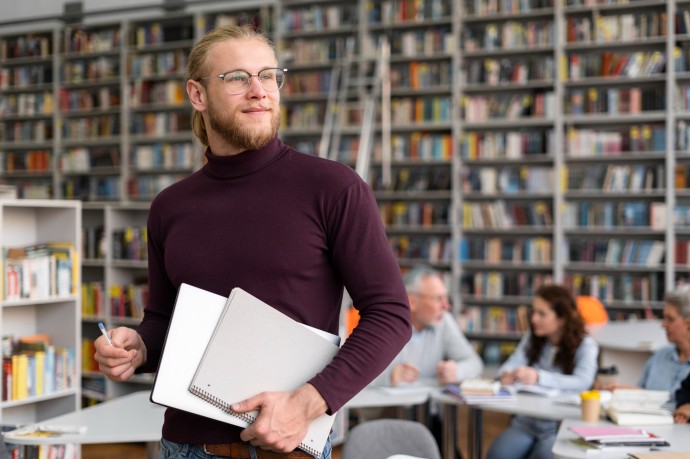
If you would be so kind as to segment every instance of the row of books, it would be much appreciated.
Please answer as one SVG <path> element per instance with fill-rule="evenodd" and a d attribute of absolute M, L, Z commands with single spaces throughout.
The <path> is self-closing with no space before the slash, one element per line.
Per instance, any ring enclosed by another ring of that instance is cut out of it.
<path fill-rule="evenodd" d="M 163 81 L 154 81 L 138 79 L 134 83 L 131 90 L 131 98 L 132 106 L 136 108 L 150 104 L 156 104 L 179 105 L 186 103 L 186 93 L 184 81 L 171 80 Z"/>
<path fill-rule="evenodd" d="M 483 202 L 479 203 L 465 202 L 462 207 L 462 224 L 464 229 L 509 229 L 519 227 L 550 227 L 553 223 L 551 203 L 543 201 L 520 203 L 506 202 L 502 200 L 497 200 L 493 202 Z"/>
<path fill-rule="evenodd" d="M 44 299 L 71 295 L 77 293 L 78 266 L 76 249 L 72 243 L 66 242 L 49 242 L 34 245 L 4 248 L 4 299 L 10 301 L 25 299 Z"/>
<path fill-rule="evenodd" d="M 461 262 L 479 260 L 489 263 L 509 262 L 547 264 L 552 262 L 553 254 L 552 239 L 545 237 L 525 237 L 513 238 L 491 237 L 475 237 L 467 236 L 460 241 L 460 253 L 459 258 Z"/>
<path fill-rule="evenodd" d="M 113 174 L 118 174 L 120 162 L 120 150 L 118 145 L 109 147 L 69 148 L 59 156 L 59 170 L 66 173 L 83 173 L 92 171 L 98 168 L 111 168 Z"/>
<path fill-rule="evenodd" d="M 690 267 L 690 240 L 676 240 L 674 248 L 675 260 L 675 264 L 677 267 L 682 266 L 686 267 Z"/>
<path fill-rule="evenodd" d="M 663 241 L 655 240 L 641 240 L 599 239 L 580 239 L 570 238 L 566 246 L 568 260 L 580 263 L 595 263 L 618 266 L 640 265 L 650 267 L 659 267 L 664 258 L 665 250 L 665 245 Z"/>
<path fill-rule="evenodd" d="M 663 273 L 629 274 L 625 273 L 617 274 L 592 274 L 567 272 L 564 277 L 564 284 L 570 288 L 575 295 L 587 295 L 596 297 L 606 304 L 616 301 L 624 303 L 660 301 L 664 291 Z"/>
<path fill-rule="evenodd" d="M 52 53 L 51 43 L 52 41 L 50 35 L 40 35 L 31 33 L 23 36 L 4 38 L 0 40 L 0 59 L 5 60 L 9 59 L 33 57 L 42 58 L 49 57 Z"/>
<path fill-rule="evenodd" d="M 467 82 L 471 84 L 481 84 L 496 85 L 506 83 L 526 83 L 536 81 L 554 81 L 555 71 L 555 66 L 553 56 L 533 56 L 531 57 L 525 57 L 506 59 L 496 59 L 492 58 L 480 59 L 470 59 L 467 63 Z"/>
<path fill-rule="evenodd" d="M 555 93 L 548 91 L 544 92 L 540 91 L 534 93 L 512 94 L 495 94 L 466 96 L 463 101 L 463 111 L 466 122 L 485 122 L 494 119 L 513 119 L 535 117 L 552 117 L 555 113 Z"/>
<path fill-rule="evenodd" d="M 168 75 L 182 74 L 185 70 L 187 66 L 189 53 L 185 50 L 170 51 L 157 53 L 147 53 L 135 54 L 130 57 L 128 70 L 130 77 L 143 78 Z"/>
<path fill-rule="evenodd" d="M 467 168 L 463 169 L 461 188 L 464 193 L 471 193 L 494 194 L 500 192 L 504 193 L 525 192 L 550 193 L 554 190 L 553 167 L 530 166 L 508 166 L 506 167 L 491 167 Z"/>
<path fill-rule="evenodd" d="M 138 145 L 133 148 L 131 163 L 136 170 L 141 171 L 155 169 L 165 169 L 169 170 L 190 168 L 194 166 L 195 158 L 198 153 L 195 153 L 194 146 L 191 142 L 175 143 L 169 143 L 157 143 L 146 145 Z"/>
<path fill-rule="evenodd" d="M 74 348 L 53 346 L 50 337 L 46 334 L 36 334 L 15 339 L 12 335 L 3 337 L 3 372 L 2 391 L 3 401 L 18 400 L 55 393 L 73 387 L 76 371 L 75 352 Z M 5 345 L 9 342 L 9 348 Z"/>
<path fill-rule="evenodd" d="M 43 65 L 27 65 L 20 67 L 0 68 L 0 89 L 26 88 L 32 86 L 49 84 L 53 82 L 53 71 L 49 66 Z"/>
<path fill-rule="evenodd" d="M 332 62 L 344 58 L 346 54 L 346 37 L 327 37 L 311 40 L 301 38 L 291 41 L 288 47 L 283 52 L 283 60 L 286 64 L 293 65 L 307 65 L 314 62 Z"/>
<path fill-rule="evenodd" d="M 194 29 L 193 24 L 181 21 L 174 21 L 172 22 L 154 22 L 149 24 L 136 26 L 133 31 L 131 43 L 138 48 L 159 44 L 175 42 L 179 42 L 190 41 L 194 39 Z"/>
<path fill-rule="evenodd" d="M 135 318 L 139 319 L 143 318 L 144 310 L 148 303 L 148 288 L 147 279 L 140 279 L 137 284 L 127 284 L 129 285 L 114 284 L 110 286 L 109 300 L 110 302 L 110 313 L 112 318 L 122 317 Z"/>
<path fill-rule="evenodd" d="M 292 96 L 308 94 L 327 94 L 331 86 L 331 80 L 333 73 L 330 69 L 328 70 L 312 70 L 304 72 L 300 72 L 297 77 L 291 76 L 286 79 L 285 85 L 281 90 L 281 96 L 288 98 Z"/>
<path fill-rule="evenodd" d="M 428 191 L 449 191 L 451 188 L 451 181 L 450 172 L 447 167 L 442 167 L 423 166 L 419 167 L 402 167 L 394 170 L 390 185 L 383 185 L 382 173 L 381 169 L 371 170 L 369 183 L 374 191 L 415 191 L 419 192 Z"/>
<path fill-rule="evenodd" d="M 148 235 L 146 226 L 128 226 L 123 228 L 114 229 L 112 233 L 112 259 L 117 260 L 147 260 L 147 239 Z"/>
<path fill-rule="evenodd" d="M 391 24 L 408 21 L 431 20 L 437 20 L 450 16 L 452 9 L 450 0 L 384 0 L 379 2 L 369 2 L 367 5 L 367 22 L 372 25 L 381 24 Z"/>
<path fill-rule="evenodd" d="M 120 27 L 113 27 L 113 28 L 90 30 L 85 30 L 80 28 L 68 29 L 65 33 L 62 52 L 66 53 L 98 53 L 116 51 L 119 49 L 122 39 Z"/>
<path fill-rule="evenodd" d="M 600 53 L 570 53 L 568 57 L 568 79 L 575 81 L 586 78 L 624 76 L 632 78 L 645 77 L 664 73 L 666 65 L 666 56 L 664 52 L 657 51 L 615 52 L 605 51 Z"/>
<path fill-rule="evenodd" d="M 59 92 L 59 107 L 61 111 L 66 112 L 79 110 L 106 109 L 112 108 L 120 106 L 120 92 L 118 87 L 98 87 L 91 89 L 71 89 L 61 88 Z"/>
<path fill-rule="evenodd" d="M 23 152 L 16 152 L 18 153 L 0 151 L 0 173 L 27 172 L 48 172 L 52 170 L 52 153 L 47 150 L 30 150 Z"/>
<path fill-rule="evenodd" d="M 82 316 L 85 317 L 102 317 L 104 313 L 104 305 L 105 299 L 103 282 L 95 281 L 90 282 L 83 282 L 81 286 Z"/>
<path fill-rule="evenodd" d="M 43 92 L 38 92 L 14 94 L 6 94 L 0 95 L 0 117 L 11 115 L 17 116 L 32 116 L 42 114 L 48 115 L 52 114 L 53 108 L 53 97 L 51 92 L 45 91 Z"/>
<path fill-rule="evenodd" d="M 53 126 L 51 121 L 47 120 L 23 120 L 4 123 L 0 123 L 0 139 L 4 142 L 12 142 L 16 143 L 33 142 L 32 143 L 50 141 L 53 137 Z"/>
<path fill-rule="evenodd" d="M 120 118 L 119 114 L 114 114 L 110 115 L 93 115 L 82 118 L 68 118 L 63 121 L 63 125 L 62 134 L 65 139 L 75 140 L 92 139 L 102 137 L 118 136 L 121 132 L 120 123 Z"/>
<path fill-rule="evenodd" d="M 643 191 L 662 190 L 665 186 L 665 171 L 663 165 L 647 165 L 643 164 L 629 165 L 598 165 L 572 165 L 568 167 L 566 178 L 565 187 L 568 191 L 577 190 L 596 190 L 613 192 L 630 191 Z"/>
<path fill-rule="evenodd" d="M 96 58 L 72 60 L 65 62 L 61 67 L 61 81 L 67 83 L 76 84 L 99 81 L 109 79 L 117 79 L 120 75 L 120 62 L 117 56 L 111 57 L 101 56 Z"/>
<path fill-rule="evenodd" d="M 568 43 L 607 43 L 640 40 L 647 38 L 660 37 L 666 36 L 666 20 L 667 16 L 665 11 L 642 11 L 642 12 L 613 15 L 603 15 L 595 12 L 592 19 L 588 16 L 568 17 L 566 22 Z"/>
<path fill-rule="evenodd" d="M 141 176 L 130 178 L 127 183 L 127 192 L 130 199 L 144 201 L 150 201 L 163 189 L 186 177 L 186 173 L 179 173 L 181 174 L 169 175 Z"/>
<path fill-rule="evenodd" d="M 412 226 L 431 227 L 435 225 L 449 225 L 450 205 L 448 202 L 442 202 L 434 201 L 430 202 L 410 201 L 399 201 L 395 202 L 379 202 L 379 213 L 385 226 L 392 225 L 401 226 L 408 225 Z"/>
<path fill-rule="evenodd" d="M 292 33 L 317 32 L 326 31 L 339 28 L 346 27 L 350 28 L 356 25 L 358 21 L 358 16 L 356 4 L 345 4 L 333 6 L 321 5 L 298 9 L 286 9 L 283 13 L 281 20 L 284 30 L 288 30 Z"/>
<path fill-rule="evenodd" d="M 550 20 L 531 20 L 526 22 L 520 21 L 508 21 L 497 23 L 492 22 L 476 26 L 472 25 L 464 27 L 463 34 L 463 48 L 465 52 L 497 50 L 508 50 L 552 46 L 555 34 L 554 22 Z"/>
<path fill-rule="evenodd" d="M 452 155 L 452 137 L 450 134 L 421 132 L 417 131 L 409 134 L 395 134 L 391 135 L 391 154 L 393 159 L 402 161 L 409 160 L 418 160 L 422 161 L 431 160 L 450 160 Z M 381 160 L 380 140 L 375 148 L 373 156 L 375 160 Z"/>
<path fill-rule="evenodd" d="M 635 114 L 647 111 L 665 111 L 665 87 L 631 88 L 588 88 L 569 89 L 567 98 L 565 112 L 570 115 L 601 114 L 605 113 L 610 115 L 627 114 Z"/>
<path fill-rule="evenodd" d="M 644 124 L 615 128 L 594 129 L 590 128 L 579 129 L 572 127 L 567 128 L 566 151 L 568 155 L 576 157 L 584 157 L 621 155 L 630 152 L 658 152 L 661 156 L 666 148 L 666 129 L 664 125 L 648 124 Z"/>
<path fill-rule="evenodd" d="M 515 341 L 478 341 L 475 340 L 471 341 L 475 350 L 481 357 L 485 365 L 490 366 L 497 366 L 503 362 L 515 351 L 517 344 Z"/>
<path fill-rule="evenodd" d="M 77 177 L 66 177 L 61 186 L 62 190 L 61 194 L 65 199 L 96 200 L 106 200 L 110 201 L 119 200 L 120 196 L 120 177 L 114 177 L 86 176 L 82 175 Z"/>
<path fill-rule="evenodd" d="M 460 321 L 461 329 L 466 333 L 522 333 L 529 330 L 528 311 L 528 305 L 523 305 L 516 307 L 488 306 L 481 306 L 463 305 Z"/>
<path fill-rule="evenodd" d="M 389 236 L 388 240 L 394 255 L 400 259 L 414 260 L 433 264 L 436 263 L 448 263 L 452 261 L 453 244 L 450 237 L 428 236 Z"/>
<path fill-rule="evenodd" d="M 409 98 L 396 97 L 391 100 L 391 123 L 408 124 L 418 122 L 449 122 L 451 115 L 451 107 L 450 98 L 445 96 L 434 96 L 430 97 L 421 97 Z"/>
<path fill-rule="evenodd" d="M 44 458 L 55 459 L 76 459 L 80 457 L 79 452 L 79 445 L 72 443 L 68 444 L 54 444 L 32 445 L 8 445 L 8 453 L 12 459 L 40 459 Z"/>
<path fill-rule="evenodd" d="M 390 72 L 390 81 L 393 89 L 403 88 L 406 89 L 414 89 L 429 88 L 437 86 L 449 86 L 452 81 L 452 71 L 450 61 L 430 62 L 421 62 L 415 61 L 405 64 L 391 65 Z"/>
<path fill-rule="evenodd" d="M 456 48 L 456 40 L 449 27 L 440 26 L 433 29 L 425 30 L 408 31 L 394 30 L 387 34 L 391 48 L 391 56 L 395 57 L 414 58 L 422 56 L 434 56 L 446 54 L 449 59 L 451 54 Z M 362 48 L 365 55 L 375 55 L 377 37 L 372 35 L 365 38 Z"/>
<path fill-rule="evenodd" d="M 33 179 L 31 180 L 13 180 L 13 184 L 17 190 L 17 196 L 22 199 L 50 199 L 54 196 L 51 178 L 40 181 Z"/>
<path fill-rule="evenodd" d="M 510 14 L 527 13 L 531 11 L 553 8 L 554 4 L 553 0 L 465 0 L 464 3 L 465 10 L 468 14 L 473 15 L 481 16 L 493 14 Z"/>
<path fill-rule="evenodd" d="M 485 269 L 474 272 L 468 269 L 464 270 L 468 272 L 461 277 L 461 290 L 463 297 L 463 303 L 470 304 L 474 301 L 490 299 L 497 300 L 506 297 L 514 296 L 519 297 L 524 296 L 531 297 L 540 286 L 553 283 L 553 277 L 550 273 L 530 272 L 524 271 L 516 272 L 512 271 L 508 272 L 503 272 Z"/>
<path fill-rule="evenodd" d="M 565 228 L 589 228 L 646 227 L 655 230 L 663 230 L 666 225 L 666 204 L 662 202 L 637 201 L 631 202 L 616 202 L 581 201 L 579 202 L 566 202 L 563 215 L 563 224 Z"/>
<path fill-rule="evenodd" d="M 460 141 L 460 149 L 462 158 L 466 160 L 489 159 L 503 158 L 508 159 L 520 159 L 526 157 L 536 157 L 540 155 L 546 157 L 547 152 L 554 151 L 554 133 L 553 129 L 535 130 L 526 130 L 516 131 L 484 132 L 463 132 Z"/>
<path fill-rule="evenodd" d="M 161 136 L 188 131 L 191 133 L 191 113 L 186 110 L 183 112 L 155 112 L 137 113 L 132 116 L 132 123 L 130 133 L 137 134 Z"/>

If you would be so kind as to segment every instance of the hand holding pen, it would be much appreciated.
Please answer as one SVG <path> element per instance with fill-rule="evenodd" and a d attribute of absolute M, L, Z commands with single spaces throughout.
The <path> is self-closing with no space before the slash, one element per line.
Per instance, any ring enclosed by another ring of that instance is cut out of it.
<path fill-rule="evenodd" d="M 134 373 L 137 368 L 145 363 L 147 354 L 145 345 L 139 334 L 135 330 L 125 327 L 119 327 L 114 329 L 109 332 L 101 322 L 98 326 L 103 337 L 96 340 L 94 344 L 96 351 L 93 357 L 99 365 L 99 369 L 109 378 L 116 381 L 124 381 L 129 379 Z"/>

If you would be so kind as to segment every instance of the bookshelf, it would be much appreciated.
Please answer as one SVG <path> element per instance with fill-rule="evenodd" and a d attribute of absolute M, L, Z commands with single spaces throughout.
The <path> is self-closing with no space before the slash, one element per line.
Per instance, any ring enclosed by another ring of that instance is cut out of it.
<path fill-rule="evenodd" d="M 138 225 L 137 211 L 161 188 L 198 168 L 203 160 L 188 125 L 189 109 L 183 92 L 185 59 L 194 40 L 219 23 L 251 23 L 271 32 L 278 46 L 280 63 L 290 70 L 282 95 L 282 138 L 302 151 L 318 152 L 333 66 L 344 59 L 348 38 L 356 41 L 352 77 L 366 77 L 372 72 L 377 39 L 385 34 L 391 45 L 392 183 L 383 185 L 380 146 L 376 146 L 368 180 L 375 192 L 390 241 L 403 269 L 423 261 L 446 272 L 454 305 L 470 338 L 477 342 L 490 362 L 500 361 L 524 330 L 524 307 L 539 284 L 553 280 L 567 284 L 577 292 L 601 297 L 613 318 L 659 315 L 663 292 L 690 275 L 690 3 L 686 0 L 569 0 L 565 1 L 407 0 L 281 0 L 233 10 L 201 8 L 106 22 L 90 22 L 40 31 L 0 35 L 3 52 L 0 62 L 0 179 L 18 186 L 20 196 L 85 199 L 83 222 L 103 227 L 104 241 L 111 236 L 110 218 L 131 208 L 132 225 Z M 136 268 L 115 267 L 114 258 L 85 258 L 84 281 L 103 283 L 107 305 L 115 270 L 136 272 Z M 356 109 L 344 123 L 337 159 L 352 165 L 361 130 Z M 82 135 L 85 126 L 100 132 L 92 137 Z"/>
<path fill-rule="evenodd" d="M 81 300 L 79 295 L 80 275 L 79 257 L 75 248 L 80 245 L 81 203 L 77 201 L 53 200 L 12 200 L 0 200 L 0 245 L 3 250 L 3 290 L 0 305 L 0 333 L 3 338 L 2 400 L 0 404 L 0 421 L 4 424 L 21 424 L 40 421 L 79 409 L 81 392 L 80 381 Z M 38 246 L 59 243 L 71 249 L 63 260 L 66 264 L 61 264 L 54 252 Z M 18 262 L 20 270 L 16 270 L 11 249 L 26 249 L 26 257 Z M 7 382 L 11 379 L 18 382 L 16 389 Z M 21 355 L 20 349 L 33 349 Z M 27 278 L 35 278 L 35 282 L 26 283 Z M 29 345 L 30 338 L 38 342 Z M 50 262 L 56 268 L 50 270 Z M 35 252 L 29 257 L 28 250 Z M 9 346 L 13 340 L 14 350 Z M 68 282 L 61 287 L 62 280 Z"/>

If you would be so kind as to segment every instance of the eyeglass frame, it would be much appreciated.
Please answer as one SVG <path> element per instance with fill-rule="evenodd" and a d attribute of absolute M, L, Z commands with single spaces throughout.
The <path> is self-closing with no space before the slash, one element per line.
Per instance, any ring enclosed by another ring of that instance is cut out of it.
<path fill-rule="evenodd" d="M 244 94 L 250 90 L 251 86 L 251 77 L 257 77 L 257 80 L 263 89 L 267 91 L 271 91 L 273 90 L 266 89 L 263 84 L 259 78 L 259 75 L 263 72 L 267 70 L 281 70 L 284 76 L 285 72 L 288 72 L 288 69 L 284 68 L 275 67 L 267 67 L 253 74 L 245 70 L 241 69 L 236 69 L 225 72 L 217 75 L 213 75 L 205 77 L 200 77 L 195 80 L 200 83 L 203 80 L 215 78 L 219 78 L 223 81 L 223 85 L 226 91 L 227 92 L 232 95 L 239 95 Z M 229 92 L 225 79 L 224 79 L 226 75 L 237 71 L 241 71 L 246 73 L 250 77 L 247 79 L 246 90 L 239 93 L 233 93 Z M 285 82 L 285 77 L 282 84 L 276 89 L 278 91 L 283 87 Z"/>

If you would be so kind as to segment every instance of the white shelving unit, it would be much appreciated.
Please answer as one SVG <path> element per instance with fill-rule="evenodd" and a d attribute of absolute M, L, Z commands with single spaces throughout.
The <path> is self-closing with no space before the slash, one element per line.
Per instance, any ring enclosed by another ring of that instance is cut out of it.
<path fill-rule="evenodd" d="M 81 397 L 80 370 L 81 355 L 80 351 L 81 333 L 81 303 L 79 294 L 36 300 L 23 299 L 6 302 L 4 292 L 0 304 L 0 333 L 3 337 L 11 335 L 16 339 L 25 336 L 44 333 L 50 335 L 52 346 L 75 349 L 74 372 L 69 376 L 70 385 L 67 389 L 21 399 L 0 402 L 0 424 L 20 424 L 39 421 L 80 409 Z M 80 247 L 81 221 L 81 202 L 54 200 L 0 200 L 0 247 L 5 248 L 52 242 L 69 242 L 76 247 Z M 6 378 L 3 368 L 2 381 Z"/>

